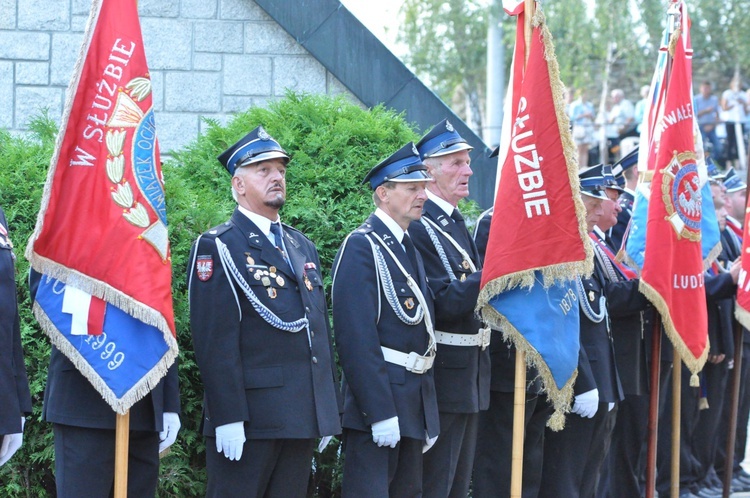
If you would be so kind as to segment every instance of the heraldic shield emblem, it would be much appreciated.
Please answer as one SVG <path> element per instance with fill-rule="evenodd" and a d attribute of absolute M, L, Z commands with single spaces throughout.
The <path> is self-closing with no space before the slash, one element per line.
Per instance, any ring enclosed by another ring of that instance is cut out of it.
<path fill-rule="evenodd" d="M 667 218 L 677 234 L 678 238 L 684 237 L 692 241 L 699 241 L 701 237 L 701 184 L 696 163 L 696 156 L 693 152 L 675 153 L 671 161 L 663 171 L 664 179 L 662 186 L 662 194 L 667 213 Z"/>
<path fill-rule="evenodd" d="M 204 282 L 210 279 L 213 273 L 213 260 L 211 256 L 199 255 L 196 260 L 196 272 L 199 279 Z"/>

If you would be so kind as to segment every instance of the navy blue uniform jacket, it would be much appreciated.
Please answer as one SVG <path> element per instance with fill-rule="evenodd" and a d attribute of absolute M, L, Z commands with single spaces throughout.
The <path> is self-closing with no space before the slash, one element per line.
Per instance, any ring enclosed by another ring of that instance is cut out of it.
<path fill-rule="evenodd" d="M 381 348 L 383 346 L 405 353 L 415 352 L 423 356 L 428 347 L 428 336 L 424 319 L 416 325 L 407 325 L 393 311 L 377 281 L 373 250 L 365 235 L 374 233 L 380 236 L 418 283 L 429 308 L 426 312 L 434 316 L 433 301 L 426 280 L 421 258 L 417 255 L 419 269 L 413 269 L 404 250 L 384 223 L 372 214 L 365 223 L 352 233 L 339 251 L 334 264 L 333 313 L 337 348 L 343 371 L 344 412 L 343 427 L 370 432 L 370 424 L 398 416 L 401 436 L 423 440 L 426 430 L 431 438 L 439 434 L 439 420 L 433 373 L 433 368 L 422 375 L 410 372 L 401 366 L 385 362 Z M 383 248 L 382 253 L 393 281 L 399 304 L 408 316 L 415 317 L 418 302 L 414 292 L 408 287 L 405 277 L 388 252 Z M 380 247 L 379 242 L 373 237 L 373 241 Z"/>
<path fill-rule="evenodd" d="M 270 241 L 251 220 L 236 209 L 229 221 L 204 233 L 193 247 L 188 272 L 191 326 L 196 358 L 204 385 L 204 405 L 203 434 L 213 436 L 216 426 L 244 420 L 247 437 L 251 439 L 305 439 L 337 434 L 340 430 L 335 368 L 330 337 L 330 328 L 318 254 L 312 242 L 300 232 L 284 224 L 285 244 L 293 271 Z M 217 251 L 217 238 L 225 244 L 237 269 L 259 300 L 283 321 L 292 322 L 307 316 L 310 322 L 310 333 L 303 329 L 295 333 L 281 330 L 271 325 L 257 313 L 238 283 L 227 274 Z M 269 278 L 270 286 L 254 276 L 257 269 L 271 270 L 275 266 L 277 278 Z M 196 267 L 196 256 L 202 272 Z"/>
<path fill-rule="evenodd" d="M 0 208 L 0 224 L 3 228 L 0 232 L 0 435 L 21 433 L 21 417 L 32 413 L 31 400 L 23 356 L 16 289 L 14 260 L 10 240 L 7 234 L 7 224 L 4 212 Z"/>
<path fill-rule="evenodd" d="M 481 271 L 471 273 L 462 266 L 463 258 L 456 248 L 441 233 L 437 234 L 452 270 L 458 279 L 451 281 L 429 236 L 419 220 L 411 223 L 409 231 L 416 247 L 422 255 L 430 286 L 435 297 L 436 329 L 444 332 L 466 334 L 476 334 L 482 325 L 475 317 L 474 312 L 479 292 Z M 490 362 L 489 348 L 482 351 L 480 347 L 468 346 L 450 346 L 439 343 L 435 369 L 435 380 L 440 412 L 450 413 L 473 413 L 489 408 Z M 428 200 L 424 203 L 423 216 L 431 220 L 454 238 L 471 257 L 477 268 L 481 267 L 478 254 L 466 229 L 459 227 L 434 201 Z M 466 281 L 459 280 L 465 273 Z"/>
<path fill-rule="evenodd" d="M 623 393 L 616 365 L 612 338 L 608 329 L 606 316 L 601 322 L 597 323 L 590 320 L 581 308 L 580 313 L 580 349 L 578 369 L 578 376 L 574 386 L 574 394 L 582 394 L 597 387 L 599 394 L 599 403 L 617 402 L 623 399 Z M 594 274 L 589 278 L 583 278 L 584 295 L 578 298 L 586 301 L 596 315 L 601 313 L 600 304 L 600 297 L 605 295 L 605 278 L 599 263 L 595 257 Z M 637 288 L 627 291 L 638 293 Z"/>

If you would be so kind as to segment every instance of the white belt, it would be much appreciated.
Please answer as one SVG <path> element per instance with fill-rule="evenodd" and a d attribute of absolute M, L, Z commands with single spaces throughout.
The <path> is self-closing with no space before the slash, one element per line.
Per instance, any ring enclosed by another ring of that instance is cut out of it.
<path fill-rule="evenodd" d="M 385 361 L 394 364 L 404 367 L 408 371 L 417 374 L 422 374 L 428 371 L 433 366 L 435 355 L 425 356 L 420 355 L 415 352 L 405 353 L 382 346 L 381 347 Z"/>
<path fill-rule="evenodd" d="M 484 328 L 480 328 L 478 334 L 467 334 L 451 333 L 435 330 L 436 341 L 438 344 L 442 344 L 456 346 L 480 346 L 484 350 L 490 345 L 491 335 L 491 328 L 488 327 Z"/>

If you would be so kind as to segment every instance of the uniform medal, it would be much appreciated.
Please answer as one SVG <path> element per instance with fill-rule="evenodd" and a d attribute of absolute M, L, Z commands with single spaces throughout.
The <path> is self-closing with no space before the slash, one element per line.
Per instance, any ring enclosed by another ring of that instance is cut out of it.
<path fill-rule="evenodd" d="M 309 292 L 313 290 L 313 287 L 306 273 L 306 271 L 303 275 L 303 276 L 304 283 Z"/>
<path fill-rule="evenodd" d="M 414 307 L 414 301 L 412 297 L 410 297 L 405 300 L 404 304 L 407 309 L 408 310 L 412 310 Z"/>
<path fill-rule="evenodd" d="M 273 287 L 268 287 L 267 289 L 269 297 L 274 300 L 277 296 L 277 292 L 275 288 Z"/>

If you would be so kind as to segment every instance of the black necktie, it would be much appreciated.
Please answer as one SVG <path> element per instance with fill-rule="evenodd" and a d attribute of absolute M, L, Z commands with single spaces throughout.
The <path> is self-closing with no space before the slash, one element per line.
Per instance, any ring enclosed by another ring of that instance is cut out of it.
<path fill-rule="evenodd" d="M 270 231 L 274 236 L 275 241 L 274 244 L 286 262 L 289 263 L 287 256 L 283 248 L 281 227 L 279 222 L 275 222 L 270 224 Z"/>
<path fill-rule="evenodd" d="M 465 249 L 475 262 L 479 261 L 478 254 L 475 243 L 469 233 L 462 215 L 458 209 L 454 208 L 453 213 L 452 211 L 451 216 L 458 228 L 460 235 L 457 234 L 456 241 Z"/>
<path fill-rule="evenodd" d="M 405 249 L 405 251 L 410 262 L 415 276 L 419 275 L 418 274 L 418 266 L 415 247 L 408 234 L 404 234 L 403 238 L 402 243 Z"/>
<path fill-rule="evenodd" d="M 452 213 L 451 217 L 456 223 L 457 224 L 462 227 L 465 228 L 465 221 L 459 210 L 455 207 Z"/>

